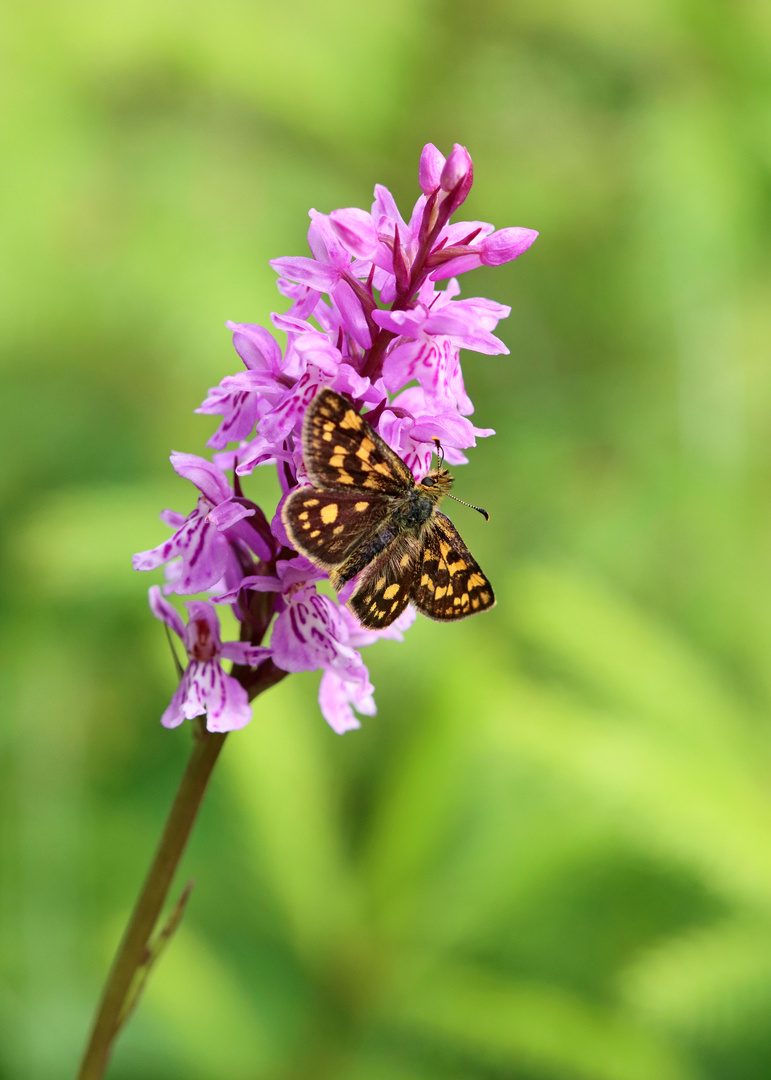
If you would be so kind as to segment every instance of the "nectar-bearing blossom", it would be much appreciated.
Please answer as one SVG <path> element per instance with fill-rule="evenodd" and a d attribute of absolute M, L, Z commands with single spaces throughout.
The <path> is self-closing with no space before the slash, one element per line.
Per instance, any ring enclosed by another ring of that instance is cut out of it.
<path fill-rule="evenodd" d="M 158 588 L 154 585 L 149 592 L 150 606 L 153 614 L 175 631 L 182 640 L 188 656 L 188 663 L 176 692 L 161 719 L 163 726 L 175 727 L 183 721 L 205 713 L 207 717 L 207 728 L 211 731 L 228 731 L 243 727 L 252 718 L 246 690 L 240 682 L 222 670 L 219 659 L 224 658 L 243 664 L 257 664 L 266 656 L 268 649 L 243 642 L 221 643 L 217 615 L 211 604 L 200 601 L 188 601 L 189 621 L 186 628 L 176 609 L 163 598 Z"/>
<path fill-rule="evenodd" d="M 271 260 L 287 309 L 271 315 L 272 329 L 245 322 L 228 322 L 242 368 L 224 377 L 195 411 L 220 418 L 208 442 L 214 461 L 191 454 L 172 453 L 173 469 L 196 488 L 195 507 L 186 515 L 166 510 L 161 517 L 175 531 L 163 544 L 134 556 L 135 569 L 166 568 L 165 592 L 186 595 L 208 592 L 214 603 L 232 606 L 242 640 L 222 643 L 215 609 L 208 600 L 188 600 L 188 625 L 155 586 L 150 593 L 151 611 L 182 638 L 189 663 L 162 721 L 167 727 L 205 713 L 209 730 L 226 731 L 242 727 L 251 717 L 250 699 L 291 672 L 321 670 L 320 710 L 338 734 L 359 726 L 356 714 L 374 715 L 373 687 L 359 649 L 385 636 L 399 641 L 415 617 L 411 607 L 386 631 L 364 630 L 344 606 L 316 588 L 324 573 L 293 549 L 280 516 L 287 494 L 309 480 L 301 438 L 305 411 L 323 387 L 346 397 L 419 478 L 426 476 L 438 439 L 449 463 L 465 463 L 465 451 L 494 431 L 472 424 L 474 408 L 465 387 L 460 362 L 461 348 L 490 356 L 509 352 L 495 332 L 498 322 L 510 314 L 509 307 L 481 297 L 462 296 L 458 276 L 481 266 L 498 266 L 522 255 L 539 235 L 531 229 L 450 220 L 467 198 L 473 179 L 473 163 L 466 148 L 456 144 L 447 158 L 431 143 L 422 152 L 419 168 L 420 194 L 409 216 L 403 218 L 389 190 L 377 184 L 371 209 L 343 208 L 326 213 L 310 210 L 309 253 Z M 261 465 L 275 466 L 283 495 L 270 521 L 242 492 L 241 481 Z M 232 675 L 222 670 L 221 660 L 234 662 Z M 282 348 L 274 330 L 287 337 Z"/>
<path fill-rule="evenodd" d="M 179 475 L 191 481 L 199 491 L 197 506 L 186 518 L 169 510 L 162 512 L 162 520 L 176 530 L 173 536 L 156 548 L 136 554 L 133 559 L 134 570 L 151 570 L 178 557 L 180 562 L 172 571 L 173 582 L 166 586 L 166 591 L 187 594 L 201 592 L 213 586 L 224 577 L 239 579 L 238 556 L 250 550 L 262 558 L 270 558 L 272 550 L 266 526 L 261 530 L 257 527 L 265 522 L 259 508 L 243 499 L 236 498 L 222 470 L 205 459 L 194 455 L 174 452 L 171 456 L 172 466 Z M 258 518 L 255 524 L 247 521 L 252 517 Z"/>

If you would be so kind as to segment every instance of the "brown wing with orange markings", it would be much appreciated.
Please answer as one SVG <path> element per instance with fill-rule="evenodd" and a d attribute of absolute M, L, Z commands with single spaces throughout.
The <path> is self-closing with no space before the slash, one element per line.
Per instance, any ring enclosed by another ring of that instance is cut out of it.
<path fill-rule="evenodd" d="M 344 490 L 354 488 L 387 494 L 403 494 L 405 490 L 414 487 L 415 481 L 410 469 L 373 429 L 363 416 L 356 412 L 350 402 L 331 389 L 323 388 L 308 407 L 304 421 L 302 438 L 306 469 L 312 482 L 321 489 Z"/>
<path fill-rule="evenodd" d="M 411 598 L 422 613 L 435 620 L 448 621 L 459 619 L 492 608 L 496 604 L 492 586 L 449 519 L 437 510 L 426 529 L 419 569 L 415 576 Z"/>
<path fill-rule="evenodd" d="M 291 491 L 282 508 L 282 519 L 293 546 L 323 569 L 329 569 L 341 565 L 354 550 L 368 543 L 388 516 L 389 510 L 387 501 L 382 495 L 358 490 L 328 491 L 304 486 Z"/>

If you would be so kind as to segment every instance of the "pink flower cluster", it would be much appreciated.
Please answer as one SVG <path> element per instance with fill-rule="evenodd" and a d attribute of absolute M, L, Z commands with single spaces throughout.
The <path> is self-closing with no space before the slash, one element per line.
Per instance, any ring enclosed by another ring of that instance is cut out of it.
<path fill-rule="evenodd" d="M 134 557 L 134 567 L 145 571 L 167 563 L 166 593 L 192 594 L 214 590 L 214 602 L 230 604 L 241 626 L 241 642 L 222 644 L 211 603 L 189 602 L 190 622 L 183 631 L 178 613 L 152 589 L 151 609 L 183 638 L 190 663 L 163 721 L 168 727 L 206 711 L 209 730 L 232 730 L 248 721 L 250 699 L 289 672 L 322 669 L 319 701 L 323 715 L 337 733 L 359 726 L 355 713 L 374 714 L 373 688 L 358 649 L 382 637 L 400 637 L 415 617 L 411 608 L 386 632 L 363 630 L 346 609 L 315 589 L 324 574 L 292 549 L 277 509 L 270 524 L 260 509 L 241 494 L 241 479 L 259 465 L 276 464 L 283 494 L 306 480 L 301 439 L 303 414 L 321 387 L 328 386 L 349 398 L 420 479 L 428 470 L 438 437 L 451 464 L 466 463 L 464 452 L 492 430 L 475 427 L 460 367 L 460 349 L 492 354 L 509 352 L 493 331 L 511 309 L 484 298 L 461 298 L 457 276 L 482 265 L 501 265 L 524 253 L 538 234 L 527 228 L 496 229 L 483 221 L 450 222 L 470 191 L 474 171 L 468 151 L 457 143 L 447 159 L 430 143 L 422 151 L 419 172 L 421 193 L 407 222 L 401 216 L 389 191 L 377 184 L 371 212 L 351 207 L 323 214 L 311 209 L 308 239 L 311 255 L 273 259 L 279 290 L 290 302 L 288 310 L 271 316 L 273 327 L 287 336 L 285 347 L 262 325 L 228 323 L 245 370 L 225 377 L 196 411 L 222 418 L 209 442 L 214 460 L 174 452 L 172 467 L 198 489 L 197 507 L 186 517 L 166 510 L 161 519 L 176 531 L 163 545 Z M 221 656 L 238 664 L 230 676 L 221 671 Z M 222 470 L 234 471 L 233 487 Z M 261 644 L 272 622 L 270 643 Z"/>

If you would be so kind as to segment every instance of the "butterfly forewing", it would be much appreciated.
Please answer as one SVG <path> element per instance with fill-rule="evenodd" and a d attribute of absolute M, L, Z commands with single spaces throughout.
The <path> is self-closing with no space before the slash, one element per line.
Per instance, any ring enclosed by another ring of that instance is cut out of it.
<path fill-rule="evenodd" d="M 303 445 L 306 468 L 313 483 L 320 488 L 339 490 L 358 488 L 368 492 L 399 494 L 415 483 L 411 471 L 398 455 L 387 445 L 366 420 L 356 412 L 351 404 L 334 391 L 327 388 L 321 390 L 307 410 L 303 430 Z"/>
<path fill-rule="evenodd" d="M 373 536 L 388 514 L 388 505 L 383 495 L 359 491 L 326 491 L 304 486 L 291 491 L 282 508 L 282 518 L 293 546 L 321 567 L 330 568 L 342 564 L 349 554 Z"/>
<path fill-rule="evenodd" d="M 455 620 L 491 608 L 496 602 L 490 583 L 449 519 L 443 514 L 436 511 L 424 534 L 419 568 L 414 578 L 412 598 L 418 609 L 430 618 L 438 620 Z"/>
<path fill-rule="evenodd" d="M 394 541 L 387 551 L 363 570 L 357 587 L 347 605 L 363 626 L 372 629 L 382 628 L 391 624 L 404 610 L 412 597 L 413 583 L 420 564 L 420 547 L 413 537 L 402 535 Z"/>

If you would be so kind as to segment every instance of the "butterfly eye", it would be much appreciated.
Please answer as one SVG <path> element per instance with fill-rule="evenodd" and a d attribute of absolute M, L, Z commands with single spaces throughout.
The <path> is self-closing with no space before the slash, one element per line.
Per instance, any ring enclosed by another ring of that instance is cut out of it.
<path fill-rule="evenodd" d="M 423 479 L 422 485 L 427 487 L 431 487 L 435 485 L 435 479 L 429 476 Z"/>

